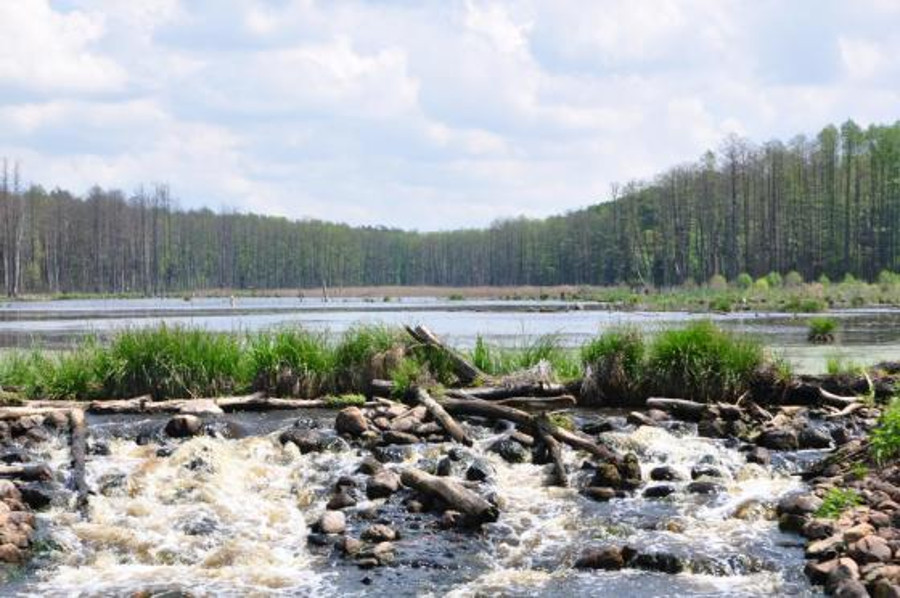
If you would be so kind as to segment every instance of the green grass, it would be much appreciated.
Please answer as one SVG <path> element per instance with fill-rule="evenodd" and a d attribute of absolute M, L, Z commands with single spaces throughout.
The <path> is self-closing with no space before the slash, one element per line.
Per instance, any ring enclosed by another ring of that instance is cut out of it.
<path fill-rule="evenodd" d="M 562 346 L 558 335 L 543 335 L 531 338 L 525 338 L 512 347 L 497 347 L 488 345 L 481 336 L 477 337 L 475 346 L 468 355 L 474 365 L 487 374 L 494 376 L 506 375 L 533 368 L 543 363 L 549 365 L 553 378 L 565 381 L 581 377 L 582 371 L 577 352 Z"/>
<path fill-rule="evenodd" d="M 836 353 L 826 358 L 826 373 L 832 376 L 857 376 L 865 373 L 865 367 L 848 359 L 839 353 Z"/>
<path fill-rule="evenodd" d="M 646 372 L 646 345 L 644 335 L 636 328 L 617 328 L 605 332 L 583 345 L 580 354 L 585 367 L 590 369 L 592 377 L 598 385 L 600 393 L 608 398 L 618 398 L 633 402 L 642 398 Z"/>
<path fill-rule="evenodd" d="M 823 503 L 815 513 L 817 517 L 836 519 L 845 511 L 862 503 L 861 497 L 854 489 L 831 488 L 823 499 Z"/>
<path fill-rule="evenodd" d="M 895 398 L 885 409 L 880 418 L 878 425 L 870 432 L 870 452 L 873 458 L 879 465 L 883 465 L 900 455 L 900 399 Z"/>
<path fill-rule="evenodd" d="M 837 321 L 833 318 L 825 316 L 810 318 L 808 322 L 808 341 L 815 343 L 830 343 L 834 341 L 834 337 L 837 327 Z"/>
<path fill-rule="evenodd" d="M 339 409 L 351 406 L 355 406 L 360 407 L 364 405 L 366 401 L 366 396 L 359 394 L 344 394 L 346 395 L 329 396 L 325 397 L 324 401 L 329 408 Z"/>
<path fill-rule="evenodd" d="M 251 379 L 255 389 L 277 394 L 291 394 L 283 392 L 283 382 L 285 378 L 296 384 L 301 396 L 312 397 L 328 392 L 332 388 L 333 354 L 324 336 L 320 334 L 298 329 L 286 329 L 270 333 L 260 333 L 252 335 L 247 339 L 244 380 Z"/>

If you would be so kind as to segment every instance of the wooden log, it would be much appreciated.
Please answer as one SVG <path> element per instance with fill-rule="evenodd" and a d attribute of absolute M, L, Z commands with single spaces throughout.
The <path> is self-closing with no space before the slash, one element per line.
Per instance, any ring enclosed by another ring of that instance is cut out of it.
<path fill-rule="evenodd" d="M 454 440 L 466 446 L 472 446 L 473 442 L 467 435 L 465 431 L 459 423 L 454 420 L 440 404 L 431 397 L 421 388 L 415 389 L 415 397 L 417 402 L 426 408 L 432 417 Z"/>
<path fill-rule="evenodd" d="M 536 418 L 536 424 L 535 428 L 538 436 L 546 448 L 553 464 L 554 484 L 563 487 L 568 487 L 568 482 L 567 474 L 562 457 L 562 452 L 559 442 L 552 436 L 552 424 L 546 414 L 543 414 Z"/>
<path fill-rule="evenodd" d="M 79 409 L 73 409 L 69 411 L 70 434 L 70 450 L 73 484 L 76 494 L 76 508 L 82 512 L 86 509 L 88 502 L 88 486 L 86 480 L 86 434 L 84 412 Z"/>
<path fill-rule="evenodd" d="M 64 412 L 67 410 L 47 407 L 40 407 L 36 408 L 27 406 L 18 406 L 16 407 L 0 407 L 0 420 L 9 420 L 18 419 L 23 417 L 36 416 L 42 416 L 54 413 Z"/>
<path fill-rule="evenodd" d="M 370 390 L 373 397 L 393 398 L 395 384 L 390 380 L 374 379 L 370 381 Z"/>
<path fill-rule="evenodd" d="M 577 400 L 572 395 L 563 395 L 556 397 L 513 397 L 496 401 L 496 404 L 515 408 L 527 411 L 546 411 L 573 407 L 577 404 Z"/>
<path fill-rule="evenodd" d="M 864 403 L 859 402 L 855 402 L 848 405 L 842 409 L 833 413 L 828 414 L 824 417 L 827 419 L 839 419 L 851 415 L 857 411 L 865 407 Z"/>
<path fill-rule="evenodd" d="M 570 389 L 561 384 L 538 382 L 527 382 L 505 385 L 476 387 L 461 389 L 450 389 L 446 394 L 460 398 L 472 398 L 493 401 L 521 397 L 556 397 L 570 394 Z"/>
<path fill-rule="evenodd" d="M 477 524 L 496 521 L 499 516 L 499 511 L 496 506 L 492 504 L 478 494 L 449 478 L 434 476 L 418 469 L 408 468 L 401 473 L 401 482 L 406 486 L 414 489 L 424 494 L 438 497 L 453 509 L 460 512 L 469 517 L 472 522 Z"/>
<path fill-rule="evenodd" d="M 40 463 L 38 464 L 26 464 L 0 465 L 0 478 L 12 478 L 27 481 L 37 481 L 48 480 L 52 478 L 52 469 L 46 464 Z"/>
<path fill-rule="evenodd" d="M 696 422 L 700 421 L 709 411 L 709 406 L 703 403 L 696 402 L 682 399 L 652 397 L 646 400 L 646 406 L 650 409 L 658 409 L 667 412 L 677 419 Z"/>
<path fill-rule="evenodd" d="M 466 384 L 470 384 L 479 379 L 484 379 L 489 377 L 473 364 L 464 358 L 457 352 L 440 341 L 430 330 L 421 325 L 414 328 L 409 326 L 405 327 L 407 331 L 415 340 L 444 354 L 450 361 L 455 373 L 462 383 Z"/>
<path fill-rule="evenodd" d="M 89 413 L 96 414 L 124 414 L 139 413 L 143 411 L 145 404 L 152 402 L 152 395 L 143 395 L 132 399 L 93 401 L 89 403 L 87 409 Z"/>

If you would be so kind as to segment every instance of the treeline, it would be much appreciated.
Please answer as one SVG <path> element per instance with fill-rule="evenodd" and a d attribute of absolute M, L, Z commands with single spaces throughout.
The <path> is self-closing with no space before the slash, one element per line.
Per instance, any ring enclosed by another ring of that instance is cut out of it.
<path fill-rule="evenodd" d="M 499 222 L 486 229 L 423 233 L 244 214 L 178 209 L 165 185 L 131 193 L 95 188 L 82 198 L 62 190 L 47 191 L 38 186 L 22 188 L 17 167 L 4 163 L 0 184 L 0 263 L 6 294 L 84 292 L 152 294 L 206 288 L 279 288 L 331 286 L 416 285 L 478 286 L 493 285 L 620 284 L 674 285 L 721 275 L 733 280 L 742 271 L 756 277 L 771 272 L 797 271 L 809 280 L 825 275 L 833 279 L 849 274 L 871 280 L 882 270 L 900 271 L 900 123 L 863 129 L 850 120 L 839 127 L 828 126 L 814 138 L 800 137 L 757 145 L 733 136 L 696 163 L 675 167 L 655 179 L 614 188 L 612 201 L 544 220 L 517 219 Z"/>

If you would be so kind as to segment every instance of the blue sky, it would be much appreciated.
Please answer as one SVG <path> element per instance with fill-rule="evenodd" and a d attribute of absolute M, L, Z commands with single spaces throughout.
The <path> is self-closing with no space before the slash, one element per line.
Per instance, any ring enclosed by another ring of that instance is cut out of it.
<path fill-rule="evenodd" d="M 758 142 L 806 133 L 852 118 L 863 125 L 900 119 L 900 2 L 893 0 L 783 1 L 481 1 L 147 0 L 4 0 L 0 10 L 0 155 L 20 161 L 25 180 L 83 192 L 92 184 L 132 191 L 142 184 L 168 182 L 182 207 L 209 207 L 427 230 L 486 225 L 501 217 L 550 215 L 605 200 L 613 183 L 646 178 L 716 147 L 732 132 Z"/>

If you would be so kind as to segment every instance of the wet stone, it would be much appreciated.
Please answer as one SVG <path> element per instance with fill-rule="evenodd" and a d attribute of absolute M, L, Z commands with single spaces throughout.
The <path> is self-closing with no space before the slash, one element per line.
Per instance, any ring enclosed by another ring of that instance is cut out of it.
<path fill-rule="evenodd" d="M 900 598 L 900 586 L 892 584 L 891 582 L 883 578 L 874 582 L 871 594 L 873 598 Z"/>
<path fill-rule="evenodd" d="M 357 437 L 368 430 L 368 424 L 362 411 L 357 407 L 347 407 L 338 413 L 335 420 L 335 429 L 340 434 L 347 434 L 352 437 Z"/>
<path fill-rule="evenodd" d="M 805 493 L 793 493 L 782 498 L 778 503 L 776 511 L 779 514 L 807 515 L 815 512 L 822 506 L 822 500 L 814 495 Z"/>
<path fill-rule="evenodd" d="M 597 466 L 593 477 L 590 486 L 595 487 L 621 488 L 622 484 L 622 477 L 617 467 L 610 463 L 604 463 Z"/>
<path fill-rule="evenodd" d="M 668 496 L 675 492 L 675 488 L 670 485 L 663 484 L 659 485 L 651 486 L 644 490 L 643 495 L 646 498 L 663 498 Z"/>
<path fill-rule="evenodd" d="M 797 450 L 799 447 L 798 433 L 792 429 L 786 428 L 777 428 L 763 431 L 757 439 L 757 444 L 767 449 L 782 451 L 788 451 Z"/>
<path fill-rule="evenodd" d="M 769 465 L 771 461 L 771 457 L 769 452 L 765 447 L 757 446 L 750 449 L 746 454 L 746 461 L 749 463 L 753 463 L 765 466 Z"/>
<path fill-rule="evenodd" d="M 890 562 L 892 555 L 892 551 L 886 540 L 876 535 L 868 535 L 855 542 L 849 546 L 849 553 L 852 558 L 859 563 Z"/>
<path fill-rule="evenodd" d="M 217 519 L 208 514 L 201 514 L 184 522 L 181 526 L 182 531 L 187 535 L 194 536 L 206 536 L 211 534 L 219 529 L 219 523 Z"/>
<path fill-rule="evenodd" d="M 651 480 L 658 481 L 674 481 L 681 480 L 682 476 L 673 468 L 669 466 L 659 466 L 651 469 L 650 476 Z"/>
<path fill-rule="evenodd" d="M 358 468 L 358 472 L 369 475 L 375 474 L 383 469 L 383 463 L 371 456 L 366 456 L 361 462 Z"/>
<path fill-rule="evenodd" d="M 800 432 L 798 436 L 798 444 L 800 449 L 823 449 L 831 447 L 832 438 L 826 431 L 809 426 L 805 426 Z"/>
<path fill-rule="evenodd" d="M 366 490 L 367 497 L 371 499 L 382 498 L 386 498 L 399 490 L 400 482 L 400 477 L 394 472 L 387 470 L 382 470 L 369 479 L 367 483 Z"/>
<path fill-rule="evenodd" d="M 392 541 L 398 538 L 398 534 L 394 529 L 384 524 L 375 524 L 366 528 L 361 535 L 361 539 L 366 541 L 375 543 Z"/>
<path fill-rule="evenodd" d="M 685 564 L 682 558 L 672 554 L 659 552 L 661 553 L 653 553 L 639 554 L 632 559 L 631 566 L 644 570 L 661 572 L 669 574 L 678 574 L 685 570 Z"/>
<path fill-rule="evenodd" d="M 372 448 L 372 453 L 377 460 L 382 463 L 401 463 L 405 461 L 414 454 L 411 446 L 405 445 L 390 444 L 386 446 L 378 446 Z"/>
<path fill-rule="evenodd" d="M 723 489 L 720 485 L 713 482 L 700 480 L 695 480 L 687 485 L 686 489 L 688 493 L 706 495 L 715 494 L 721 491 Z"/>
<path fill-rule="evenodd" d="M 857 580 L 848 579 L 840 582 L 833 590 L 832 595 L 836 598 L 869 598 L 870 595 L 863 584 Z"/>
<path fill-rule="evenodd" d="M 382 433 L 382 442 L 387 445 L 411 445 L 416 444 L 420 441 L 418 437 L 410 433 L 391 430 Z"/>
<path fill-rule="evenodd" d="M 803 536 L 811 540 L 819 540 L 829 537 L 835 533 L 835 525 L 832 521 L 823 519 L 813 519 L 805 523 L 801 531 Z"/>
<path fill-rule="evenodd" d="M 625 561 L 622 549 L 618 547 L 608 546 L 607 547 L 586 549 L 575 563 L 575 568 L 584 569 L 617 570 L 622 569 L 625 565 Z"/>
<path fill-rule="evenodd" d="M 279 440 L 282 444 L 292 443 L 297 446 L 302 454 L 321 451 L 323 448 L 323 439 L 321 434 L 315 430 L 296 428 L 293 427 L 280 433 Z"/>
<path fill-rule="evenodd" d="M 698 464 L 691 469 L 691 477 L 694 481 L 704 477 L 715 478 L 721 478 L 724 476 L 719 468 L 706 464 Z"/>
<path fill-rule="evenodd" d="M 514 464 L 519 463 L 523 463 L 529 460 L 530 454 L 528 450 L 519 443 L 509 438 L 503 438 L 493 443 L 488 450 L 501 456 L 506 461 Z"/>
<path fill-rule="evenodd" d="M 490 464 L 480 459 L 473 462 L 466 470 L 465 475 L 465 479 L 469 481 L 478 481 L 478 482 L 487 480 L 494 476 L 494 471 Z"/>
<path fill-rule="evenodd" d="M 164 429 L 165 433 L 169 436 L 175 438 L 185 438 L 199 435 L 202 431 L 202 421 L 199 417 L 192 415 L 176 415 L 168 421 Z"/>
<path fill-rule="evenodd" d="M 608 501 L 616 497 L 617 493 L 615 489 L 607 487 L 596 487 L 592 486 L 586 488 L 583 492 L 585 496 L 599 502 L 603 502 Z"/>
<path fill-rule="evenodd" d="M 19 486 L 19 490 L 21 494 L 22 501 L 34 510 L 41 510 L 51 505 L 55 496 L 58 492 L 51 484 L 44 482 L 30 482 Z"/>
<path fill-rule="evenodd" d="M 355 506 L 357 503 L 356 499 L 346 490 L 342 490 L 334 494 L 326 505 L 326 509 L 331 510 L 339 510 L 350 507 Z"/>
<path fill-rule="evenodd" d="M 340 511 L 326 511 L 321 517 L 315 526 L 318 531 L 325 534 L 339 534 L 344 532 L 346 528 L 346 519 L 344 513 Z"/>

